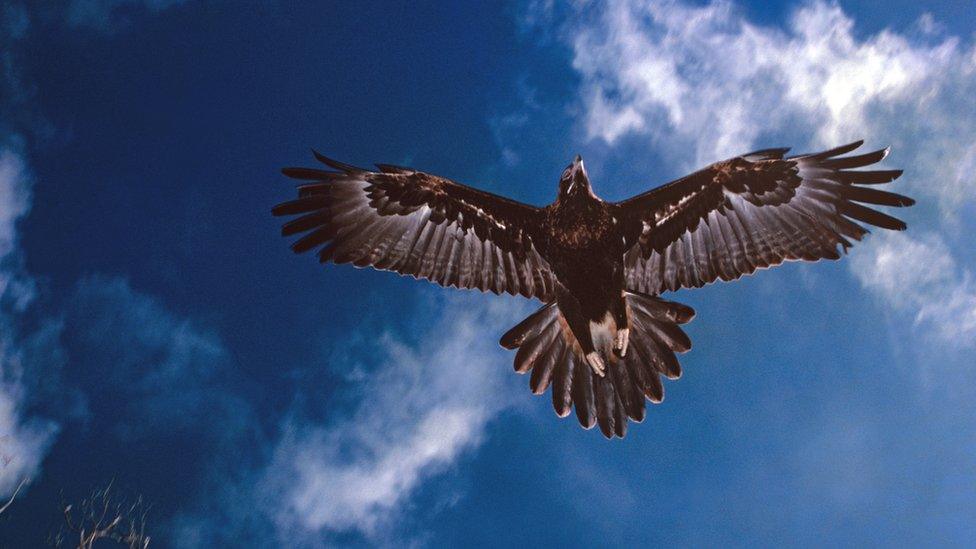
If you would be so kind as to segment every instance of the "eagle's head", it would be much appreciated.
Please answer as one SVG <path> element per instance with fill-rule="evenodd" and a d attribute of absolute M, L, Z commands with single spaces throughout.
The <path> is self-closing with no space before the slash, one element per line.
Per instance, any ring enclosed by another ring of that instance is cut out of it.
<path fill-rule="evenodd" d="M 559 199 L 573 197 L 588 196 L 595 197 L 592 192 L 589 179 L 581 156 L 577 155 L 572 163 L 568 165 L 562 174 L 559 183 Z"/>

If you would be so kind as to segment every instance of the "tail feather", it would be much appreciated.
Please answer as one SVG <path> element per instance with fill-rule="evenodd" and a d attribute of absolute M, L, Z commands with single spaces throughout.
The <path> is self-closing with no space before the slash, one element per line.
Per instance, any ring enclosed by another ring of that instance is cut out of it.
<path fill-rule="evenodd" d="M 558 317 L 558 310 L 553 302 L 541 308 L 504 334 L 500 341 L 501 346 L 510 350 L 520 347 L 525 341 L 528 338 L 538 334 L 544 328 L 550 326 L 553 321 Z"/>
<path fill-rule="evenodd" d="M 656 404 L 661 403 L 664 397 L 664 390 L 659 371 L 655 369 L 653 360 L 648 356 L 647 351 L 639 347 L 635 347 L 634 350 L 639 367 L 633 370 L 638 378 L 643 393 L 646 399 Z"/>
<path fill-rule="evenodd" d="M 572 408 L 573 398 L 572 393 L 576 364 L 576 355 L 569 350 L 572 349 L 568 346 L 564 349 L 563 358 L 557 364 L 554 374 L 551 394 L 552 396 L 554 410 L 559 417 L 566 417 L 570 412 Z"/>
<path fill-rule="evenodd" d="M 641 423 L 646 415 L 645 399 L 658 404 L 663 400 L 664 390 L 660 375 L 676 380 L 682 373 L 675 353 L 683 353 L 691 348 L 691 342 L 680 326 L 693 318 L 694 310 L 684 305 L 647 295 L 627 292 L 625 297 L 630 319 L 630 346 L 625 358 L 618 357 L 603 345 L 600 350 L 607 365 L 607 375 L 603 377 L 594 375 L 586 360 L 580 347 L 555 303 L 547 304 L 507 332 L 501 339 L 502 346 L 517 350 L 515 361 L 516 372 L 530 373 L 530 387 L 533 393 L 542 394 L 551 384 L 553 407 L 559 417 L 566 417 L 573 408 L 581 426 L 588 430 L 599 423 L 601 432 L 608 438 L 626 436 L 628 419 Z"/>
<path fill-rule="evenodd" d="M 554 344 L 550 345 L 547 354 L 535 363 L 533 366 L 530 378 L 530 388 L 533 394 L 539 395 L 543 394 L 550 384 L 554 370 L 558 361 L 565 361 L 567 349 L 565 345 Z"/>
<path fill-rule="evenodd" d="M 548 329 L 543 333 L 539 333 L 533 338 L 518 348 L 514 363 L 515 371 L 519 373 L 526 373 L 532 369 L 534 364 L 545 354 L 548 353 L 554 341 L 559 335 L 558 330 Z"/>
<path fill-rule="evenodd" d="M 602 377 L 597 377 L 594 379 L 597 413 L 597 421 L 601 431 L 605 437 L 612 438 L 619 428 L 617 420 L 618 418 L 618 409 L 623 407 L 618 405 L 617 396 L 612 381 L 606 376 Z"/>
<path fill-rule="evenodd" d="M 572 383 L 572 393 L 575 412 L 580 425 L 585 429 L 591 429 L 596 423 L 598 415 L 592 382 L 594 375 L 583 357 L 576 355 L 572 364 L 574 379 Z"/>
<path fill-rule="evenodd" d="M 640 387 L 636 372 L 639 368 L 633 368 L 634 371 L 627 367 L 626 361 L 616 361 L 610 365 L 610 370 L 613 375 L 613 380 L 622 404 L 627 416 L 631 418 L 635 421 L 640 422 L 645 418 L 646 410 L 643 393 Z"/>

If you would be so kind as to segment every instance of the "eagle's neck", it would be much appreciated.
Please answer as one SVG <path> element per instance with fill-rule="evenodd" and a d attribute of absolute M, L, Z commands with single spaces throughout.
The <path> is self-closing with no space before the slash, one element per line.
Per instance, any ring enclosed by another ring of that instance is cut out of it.
<path fill-rule="evenodd" d="M 560 206 L 585 209 L 599 204 L 603 202 L 600 198 L 595 195 L 590 187 L 585 188 L 567 194 L 563 194 L 558 197 L 557 202 Z"/>

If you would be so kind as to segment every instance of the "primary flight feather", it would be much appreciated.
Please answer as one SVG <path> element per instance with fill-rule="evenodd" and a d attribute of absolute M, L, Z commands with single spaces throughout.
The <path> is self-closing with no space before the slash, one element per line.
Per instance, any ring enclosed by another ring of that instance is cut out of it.
<path fill-rule="evenodd" d="M 661 376 L 676 380 L 682 372 L 675 354 L 690 350 L 691 342 L 680 327 L 696 314 L 690 307 L 659 298 L 661 293 L 739 277 L 790 260 L 837 259 L 868 232 L 864 225 L 904 231 L 905 223 L 868 206 L 911 206 L 913 199 L 875 188 L 899 177 L 902 170 L 859 170 L 883 160 L 888 149 L 850 156 L 862 141 L 818 153 L 785 157 L 788 149 L 765 149 L 718 162 L 685 177 L 616 204 L 596 197 L 580 156 L 562 172 L 556 201 L 541 209 L 410 168 L 378 164 L 378 171 L 365 170 L 314 154 L 329 169 L 285 168 L 283 174 L 305 182 L 298 187 L 298 199 L 275 206 L 274 215 L 298 216 L 283 225 L 282 235 L 303 235 L 291 245 L 295 252 L 317 251 L 320 262 L 351 263 L 426 279 L 446 287 L 468 288 L 540 299 L 545 305 L 502 336 L 500 345 L 516 350 L 515 370 L 530 375 L 530 389 L 538 395 L 550 388 L 556 414 L 564 418 L 573 408 L 581 425 L 588 429 L 598 424 L 605 437 L 625 436 L 628 420 L 643 421 L 646 399 L 661 403 L 664 393 Z"/>

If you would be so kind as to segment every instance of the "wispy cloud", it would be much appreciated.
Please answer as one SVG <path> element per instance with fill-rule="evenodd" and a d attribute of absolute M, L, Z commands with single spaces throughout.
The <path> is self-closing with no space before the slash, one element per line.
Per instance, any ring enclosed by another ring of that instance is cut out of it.
<path fill-rule="evenodd" d="M 20 153 L 10 148 L 5 147 L 0 150 L 0 258 L 7 260 L 18 248 L 17 222 L 29 212 L 31 200 L 30 182 L 28 177 L 26 165 Z M 0 289 L 5 290 L 10 282 L 8 273 L 4 278 L 4 284 Z"/>
<path fill-rule="evenodd" d="M 24 479 L 33 480 L 39 475 L 42 462 L 55 438 L 59 428 L 58 423 L 29 414 L 24 410 L 28 402 L 27 385 L 22 381 L 24 364 L 14 333 L 14 320 L 8 311 L 0 311 L 0 497 L 9 496 Z"/>
<path fill-rule="evenodd" d="M 233 385 L 233 362 L 219 336 L 187 319 L 174 314 L 155 298 L 137 291 L 124 278 L 92 276 L 79 281 L 74 297 L 67 303 L 62 328 L 65 346 L 76 358 L 76 364 L 83 357 L 86 377 L 94 383 L 87 389 L 91 393 L 126 391 L 125 414 L 113 421 L 121 435 L 139 437 L 164 431 L 192 434 L 219 434 L 220 438 L 234 437 L 252 421 L 251 407 L 238 396 Z"/>
<path fill-rule="evenodd" d="M 0 153 L 0 497 L 9 495 L 23 479 L 37 477 L 42 462 L 58 430 L 58 425 L 53 422 L 28 415 L 25 410 L 27 398 L 26 385 L 23 381 L 24 367 L 18 322 L 19 315 L 34 298 L 32 280 L 22 271 L 17 228 L 17 222 L 29 211 L 31 197 L 29 173 L 20 153 L 10 148 L 1 148 Z"/>
<path fill-rule="evenodd" d="M 39 475 L 42 462 L 55 438 L 59 425 L 52 421 L 34 416 L 28 409 L 30 403 L 29 384 L 25 379 L 30 365 L 25 353 L 21 322 L 23 313 L 35 299 L 35 280 L 24 270 L 18 223 L 30 212 L 32 197 L 32 178 L 23 150 L 23 137 L 14 123 L 29 93 L 23 81 L 17 57 L 19 42 L 31 28 L 27 10 L 15 3 L 8 3 L 0 7 L 0 497 L 10 495 L 25 477 L 32 480 Z"/>
<path fill-rule="evenodd" d="M 279 506 L 269 509 L 281 532 L 303 532 L 312 538 L 326 533 L 355 531 L 374 539 L 389 531 L 403 506 L 424 480 L 450 467 L 465 452 L 482 442 L 488 422 L 512 403 L 517 395 L 503 387 L 511 372 L 505 365 L 512 359 L 499 348 L 487 327 L 501 327 L 527 308 L 505 302 L 461 308 L 461 300 L 449 300 L 436 314 L 440 317 L 418 345 L 408 345 L 386 334 L 357 346 L 369 371 L 357 392 L 362 400 L 350 415 L 324 426 L 311 426 L 298 419 L 288 422 L 262 480 L 263 492 L 280 494 Z M 338 369 L 358 368 L 355 363 L 333 364 Z"/>
<path fill-rule="evenodd" d="M 31 416 L 25 416 L 23 409 L 24 397 L 23 386 L 17 378 L 17 374 L 13 372 L 15 358 L 8 356 L 0 357 L 3 362 L 0 385 L 0 497 L 9 496 L 23 480 L 33 480 L 39 472 L 42 460 L 46 455 L 59 429 L 58 425 L 54 422 Z"/>
<path fill-rule="evenodd" d="M 901 233 L 878 235 L 874 244 L 851 258 L 854 272 L 863 285 L 874 292 L 896 310 L 913 312 L 916 323 L 932 326 L 941 343 L 957 348 L 972 348 L 976 343 L 976 284 L 971 270 L 957 264 L 944 241 L 938 234 L 929 232 L 913 238 Z"/>

